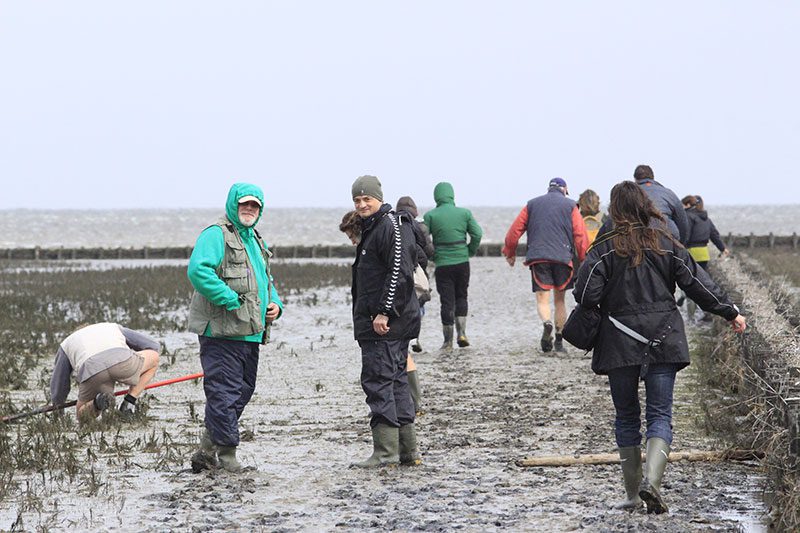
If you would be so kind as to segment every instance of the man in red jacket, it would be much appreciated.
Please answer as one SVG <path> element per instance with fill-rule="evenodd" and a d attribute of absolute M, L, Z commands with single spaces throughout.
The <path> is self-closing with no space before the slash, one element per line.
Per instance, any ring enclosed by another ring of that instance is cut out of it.
<path fill-rule="evenodd" d="M 536 294 L 538 314 L 544 324 L 541 347 L 544 352 L 550 352 L 555 345 L 556 351 L 564 351 L 561 331 L 566 319 L 565 292 L 574 285 L 574 273 L 577 269 L 574 259 L 583 260 L 589 245 L 583 219 L 575 202 L 567 198 L 568 192 L 566 181 L 557 177 L 549 181 L 547 194 L 531 199 L 521 211 L 508 231 L 502 252 L 511 268 L 515 265 L 517 244 L 523 233 L 527 233 L 527 250 L 524 264 L 531 269 L 533 290 Z M 549 300 L 550 290 L 554 290 L 556 343 L 553 342 L 553 328 Z"/>

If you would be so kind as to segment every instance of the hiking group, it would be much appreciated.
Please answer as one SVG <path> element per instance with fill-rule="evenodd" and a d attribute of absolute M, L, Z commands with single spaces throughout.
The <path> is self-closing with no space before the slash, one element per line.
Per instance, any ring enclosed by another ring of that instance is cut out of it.
<path fill-rule="evenodd" d="M 545 194 L 529 200 L 508 229 L 501 255 L 514 268 L 520 237 L 527 235 L 523 264 L 530 269 L 531 283 L 543 329 L 540 345 L 542 352 L 565 352 L 563 329 L 567 320 L 566 291 L 572 289 L 577 308 L 598 309 L 602 318 L 592 356 L 592 371 L 607 376 L 616 413 L 615 435 L 621 461 L 626 498 L 616 507 L 632 510 L 646 503 L 648 512 L 667 512 L 660 488 L 672 441 L 672 402 L 676 373 L 690 363 L 683 321 L 675 297 L 676 286 L 703 311 L 724 317 L 738 333 L 745 329 L 745 321 L 731 301 L 707 274 L 708 240 L 727 253 L 698 196 L 680 199 L 655 180 L 651 167 L 639 165 L 632 181 L 624 181 L 612 187 L 607 216 L 600 214 L 599 196 L 589 189 L 572 201 L 564 178 L 550 179 Z M 444 354 L 470 346 L 467 330 L 470 259 L 478 250 L 483 232 L 469 210 L 456 206 L 453 186 L 445 181 L 434 186 L 435 207 L 419 219 L 415 200 L 402 196 L 395 211 L 384 199 L 380 180 L 365 174 L 350 186 L 354 209 L 343 217 L 340 228 L 355 246 L 351 288 L 354 337 L 362 351 L 361 383 L 370 411 L 373 452 L 366 460 L 351 464 L 362 468 L 421 464 L 415 425 L 422 397 L 416 365 L 408 350 L 422 351 L 418 333 L 430 293 L 427 268 L 432 261 L 436 289 L 439 295 Z M 255 391 L 260 345 L 268 342 L 271 323 L 282 316 L 284 308 L 270 272 L 270 251 L 255 226 L 265 210 L 263 191 L 253 184 L 235 183 L 228 193 L 224 215 L 200 233 L 189 261 L 188 277 L 194 289 L 189 311 L 189 330 L 198 335 L 205 397 L 205 428 L 190 463 L 195 472 L 219 468 L 235 473 L 244 469 L 235 456 L 239 440 L 238 421 Z M 118 381 L 131 386 L 119 411 L 133 414 L 138 396 L 157 371 L 159 343 L 116 324 L 96 324 L 70 334 L 60 345 L 51 382 L 53 404 L 65 401 L 72 372 L 79 383 L 78 411 L 81 418 L 96 416 L 114 403 L 113 384 Z M 646 469 L 642 467 L 639 381 L 645 385 Z M 551 291 L 556 313 L 549 309 Z"/>

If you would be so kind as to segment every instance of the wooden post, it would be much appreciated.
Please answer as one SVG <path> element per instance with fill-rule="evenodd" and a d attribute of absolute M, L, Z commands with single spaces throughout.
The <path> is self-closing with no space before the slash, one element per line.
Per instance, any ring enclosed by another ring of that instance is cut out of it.
<path fill-rule="evenodd" d="M 793 232 L 792 237 L 792 243 L 793 249 L 797 249 L 798 247 L 798 236 L 796 232 Z"/>
<path fill-rule="evenodd" d="M 149 247 L 147 246 L 145 246 L 143 250 L 143 258 L 145 259 L 149 259 Z"/>
<path fill-rule="evenodd" d="M 748 247 L 752 249 L 753 248 L 755 247 L 755 241 L 756 239 L 752 231 L 748 237 Z"/>
<path fill-rule="evenodd" d="M 620 460 L 618 454 L 587 454 L 589 455 L 574 456 L 570 455 L 531 457 L 516 461 L 517 466 L 524 467 L 566 466 L 585 465 L 619 464 Z M 683 460 L 690 461 L 745 461 L 763 457 L 763 452 L 752 450 L 731 450 L 727 451 L 698 451 L 672 452 L 669 457 L 669 462 L 675 462 Z M 642 462 L 646 461 L 646 454 L 642 451 Z"/>
<path fill-rule="evenodd" d="M 770 249 L 774 249 L 775 243 L 775 237 L 771 231 L 769 234 L 769 247 Z"/>
<path fill-rule="evenodd" d="M 727 242 L 727 248 L 732 248 L 733 246 L 734 241 L 732 232 L 730 232 L 728 233 Z"/>
<path fill-rule="evenodd" d="M 34 258 L 35 260 L 39 260 L 40 258 L 40 247 L 38 246 L 36 246 L 34 250 Z"/>

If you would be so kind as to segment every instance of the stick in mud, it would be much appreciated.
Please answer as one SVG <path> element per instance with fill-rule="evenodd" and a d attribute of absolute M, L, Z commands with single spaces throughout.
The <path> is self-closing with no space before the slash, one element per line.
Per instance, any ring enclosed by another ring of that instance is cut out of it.
<path fill-rule="evenodd" d="M 522 467 L 535 467 L 552 466 L 559 467 L 566 466 L 616 464 L 621 463 L 618 454 L 587 454 L 589 455 L 572 456 L 568 455 L 554 456 L 531 457 L 516 461 L 516 465 Z M 762 458 L 764 453 L 754 450 L 730 450 L 726 451 L 698 451 L 672 452 L 669 457 L 669 462 L 686 461 L 745 461 Z M 646 454 L 642 452 L 642 461 L 646 462 Z"/>
<path fill-rule="evenodd" d="M 5 416 L 2 419 L 2 423 L 8 423 L 32 416 L 67 408 L 76 405 L 77 401 L 72 399 L 72 401 L 57 405 L 46 405 L 31 411 Z M 161 381 L 147 385 L 145 390 L 159 387 L 190 380 L 204 378 L 204 373 L 197 373 Z M 115 392 L 114 395 L 119 396 L 126 394 L 129 389 L 124 389 Z"/>

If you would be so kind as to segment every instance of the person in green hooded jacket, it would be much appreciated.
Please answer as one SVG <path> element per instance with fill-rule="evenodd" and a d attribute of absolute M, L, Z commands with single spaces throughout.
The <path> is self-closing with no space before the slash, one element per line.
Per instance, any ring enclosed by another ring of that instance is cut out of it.
<path fill-rule="evenodd" d="M 441 318 L 444 339 L 442 350 L 451 350 L 453 346 L 454 323 L 457 331 L 457 344 L 461 347 L 470 346 L 466 334 L 466 325 L 468 310 L 468 288 L 470 275 L 469 260 L 477 252 L 482 236 L 482 230 L 469 210 L 455 205 L 453 186 L 448 182 L 439 182 L 434 189 L 434 198 L 437 207 L 426 213 L 423 218 L 431 234 L 435 250 L 434 256 L 436 288 L 440 296 L 441 306 Z"/>
<path fill-rule="evenodd" d="M 205 431 L 201 439 L 200 448 L 192 457 L 192 468 L 195 472 L 220 466 L 228 471 L 239 472 L 242 468 L 236 457 L 239 435 L 238 420 L 255 390 L 260 345 L 268 341 L 270 324 L 281 315 L 284 306 L 275 288 L 269 265 L 270 252 L 255 227 L 263 212 L 263 191 L 253 184 L 237 183 L 231 187 L 227 198 L 225 215 L 204 230 L 198 238 L 189 262 L 188 277 L 195 289 L 189 311 L 189 330 L 199 335 L 201 362 L 204 374 L 205 412 Z"/>

